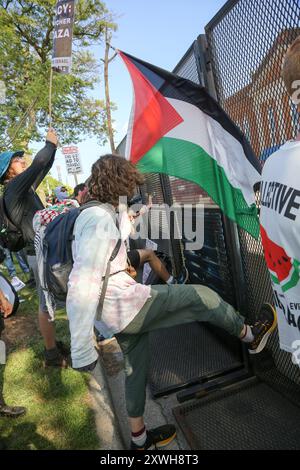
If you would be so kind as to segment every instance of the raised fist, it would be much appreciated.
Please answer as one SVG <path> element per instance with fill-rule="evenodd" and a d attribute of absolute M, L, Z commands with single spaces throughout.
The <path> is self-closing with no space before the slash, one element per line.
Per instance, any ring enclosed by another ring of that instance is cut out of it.
<path fill-rule="evenodd" d="M 50 127 L 47 133 L 46 140 L 52 143 L 57 147 L 58 145 L 58 138 L 56 133 L 54 129 Z"/>

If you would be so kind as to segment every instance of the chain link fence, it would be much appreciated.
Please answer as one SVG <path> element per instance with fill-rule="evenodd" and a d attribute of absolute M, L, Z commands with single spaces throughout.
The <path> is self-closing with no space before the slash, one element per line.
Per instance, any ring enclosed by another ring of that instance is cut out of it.
<path fill-rule="evenodd" d="M 289 45 L 300 33 L 300 0 L 230 0 L 206 27 L 206 33 L 217 97 L 221 105 L 249 139 L 256 155 L 262 163 L 287 140 L 294 138 L 297 132 L 298 116 L 296 109 L 287 95 L 281 75 L 283 57 Z M 261 240 L 256 241 L 243 230 L 238 230 L 243 268 L 246 284 L 247 312 L 248 320 L 253 323 L 262 303 L 268 301 L 274 303 L 270 280 L 264 258 Z M 295 399 L 296 395 L 292 384 L 286 378 L 300 385 L 300 372 L 298 367 L 292 364 L 291 355 L 280 350 L 277 332 L 268 344 L 276 366 L 276 374 L 267 373 L 268 364 L 260 368 L 264 378 L 278 386 L 278 384 Z M 299 393 L 296 401 L 300 402 Z M 259 208 L 259 196 L 257 203 Z"/>

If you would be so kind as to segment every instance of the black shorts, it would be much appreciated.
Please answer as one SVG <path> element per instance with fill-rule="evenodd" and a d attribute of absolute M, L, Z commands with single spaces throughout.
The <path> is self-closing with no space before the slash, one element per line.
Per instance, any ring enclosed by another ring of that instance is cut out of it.
<path fill-rule="evenodd" d="M 127 256 L 131 265 L 135 270 L 139 269 L 140 265 L 140 255 L 138 251 L 139 250 L 131 250 L 127 252 Z"/>

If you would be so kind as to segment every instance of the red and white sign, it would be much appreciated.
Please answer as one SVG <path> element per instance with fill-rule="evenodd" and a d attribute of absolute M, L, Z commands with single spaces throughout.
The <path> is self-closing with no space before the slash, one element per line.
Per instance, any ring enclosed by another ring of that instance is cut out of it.
<path fill-rule="evenodd" d="M 67 170 L 68 174 L 77 174 L 82 173 L 82 169 L 79 152 L 79 148 L 76 146 L 67 146 L 62 148 L 62 153 L 64 154 L 66 163 Z"/>

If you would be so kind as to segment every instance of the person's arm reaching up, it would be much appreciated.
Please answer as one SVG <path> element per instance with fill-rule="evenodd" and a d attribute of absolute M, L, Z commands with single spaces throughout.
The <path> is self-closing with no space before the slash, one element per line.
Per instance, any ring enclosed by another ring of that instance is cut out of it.
<path fill-rule="evenodd" d="M 36 189 L 41 183 L 50 170 L 54 162 L 56 152 L 58 144 L 58 138 L 54 129 L 50 128 L 47 134 L 46 139 L 46 146 L 51 143 L 52 151 L 52 155 L 49 160 L 48 155 L 41 155 L 37 154 L 33 162 L 36 168 L 41 168 L 39 173 L 36 179 L 32 185 L 33 189 Z M 39 158 L 36 162 L 36 160 L 39 155 Z M 50 144 L 49 146 L 49 152 L 50 150 Z"/>
<path fill-rule="evenodd" d="M 8 186 L 8 189 L 14 193 L 18 198 L 22 198 L 23 194 L 27 193 L 30 188 L 36 189 L 43 180 L 52 167 L 54 160 L 58 142 L 56 134 L 54 130 L 50 129 L 47 134 L 46 141 L 46 145 L 38 152 L 30 166 L 22 173 L 14 178 Z"/>

